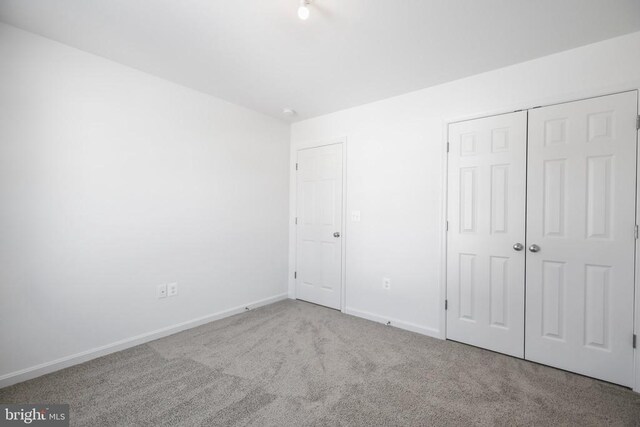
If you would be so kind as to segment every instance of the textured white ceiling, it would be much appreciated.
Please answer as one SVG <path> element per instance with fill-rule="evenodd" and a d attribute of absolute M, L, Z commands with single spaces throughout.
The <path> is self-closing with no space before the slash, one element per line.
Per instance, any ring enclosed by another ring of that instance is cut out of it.
<path fill-rule="evenodd" d="M 296 119 L 306 118 L 366 103 L 628 33 L 640 30 L 640 0 L 313 0 L 309 21 L 300 21 L 296 16 L 298 0 L 0 0 L 0 20 L 10 24 L 244 106 L 279 118 L 284 107 L 294 108 L 299 114 Z"/>

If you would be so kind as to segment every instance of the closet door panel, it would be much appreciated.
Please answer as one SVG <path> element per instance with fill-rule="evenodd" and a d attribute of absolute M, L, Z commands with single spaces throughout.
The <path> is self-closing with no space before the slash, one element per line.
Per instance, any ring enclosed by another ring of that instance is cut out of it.
<path fill-rule="evenodd" d="M 449 128 L 448 225 L 447 282 L 447 338 L 523 358 L 524 331 L 524 251 L 513 250 L 513 244 L 524 243 L 525 216 L 526 112 L 518 112 L 452 124 Z"/>
<path fill-rule="evenodd" d="M 633 385 L 633 351 L 632 347 L 634 283 L 637 92 L 633 91 L 530 110 L 529 117 L 527 215 L 527 241 L 526 282 L 526 336 L 525 355 L 527 359 L 624 385 Z"/>

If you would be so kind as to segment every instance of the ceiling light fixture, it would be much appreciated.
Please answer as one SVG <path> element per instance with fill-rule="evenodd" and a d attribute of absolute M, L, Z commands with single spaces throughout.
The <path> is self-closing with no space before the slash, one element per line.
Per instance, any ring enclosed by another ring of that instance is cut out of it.
<path fill-rule="evenodd" d="M 294 110 L 290 108 L 284 108 L 282 112 L 285 117 L 293 117 L 297 115 L 297 112 Z"/>
<path fill-rule="evenodd" d="M 300 0 L 300 5 L 298 9 L 298 17 L 302 20 L 307 20 L 310 14 L 310 11 L 308 7 L 310 5 L 311 1 L 312 0 Z"/>

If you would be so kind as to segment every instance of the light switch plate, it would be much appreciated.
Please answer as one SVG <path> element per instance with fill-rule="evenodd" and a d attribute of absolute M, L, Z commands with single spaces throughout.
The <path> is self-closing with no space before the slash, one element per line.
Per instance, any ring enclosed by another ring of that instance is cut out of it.
<path fill-rule="evenodd" d="M 351 218 L 352 222 L 360 222 L 361 214 L 361 212 L 355 210 L 351 212 Z"/>
<path fill-rule="evenodd" d="M 169 283 L 167 286 L 167 294 L 169 297 L 178 295 L 178 283 L 176 282 L 172 283 Z"/>

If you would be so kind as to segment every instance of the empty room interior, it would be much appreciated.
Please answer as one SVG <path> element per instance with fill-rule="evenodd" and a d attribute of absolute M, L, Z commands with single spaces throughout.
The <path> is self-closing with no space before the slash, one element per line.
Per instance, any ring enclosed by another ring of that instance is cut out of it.
<path fill-rule="evenodd" d="M 639 181 L 640 0 L 0 0 L 0 426 L 339 426 L 520 425 L 640 426 L 640 324 Z"/>

